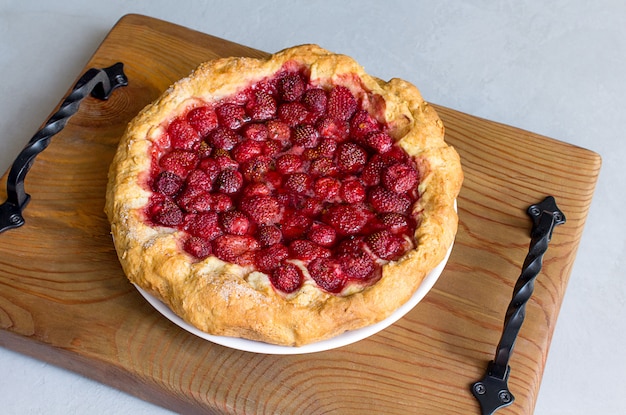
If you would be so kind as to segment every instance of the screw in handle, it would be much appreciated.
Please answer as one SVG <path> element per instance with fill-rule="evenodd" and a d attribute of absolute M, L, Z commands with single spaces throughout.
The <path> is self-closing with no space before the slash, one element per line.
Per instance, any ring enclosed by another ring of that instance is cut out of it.
<path fill-rule="evenodd" d="M 7 179 L 7 199 L 0 207 L 0 233 L 6 230 L 18 227 L 24 224 L 22 213 L 31 198 L 24 190 L 24 180 L 34 161 L 35 157 L 49 145 L 51 138 L 62 130 L 73 115 L 78 111 L 81 101 L 89 95 L 102 100 L 108 99 L 112 92 L 119 87 L 128 85 L 128 80 L 123 71 L 123 64 L 119 62 L 111 66 L 103 69 L 89 69 L 77 82 L 70 93 L 61 104 L 59 110 L 50 117 L 42 129 L 37 132 L 18 155 L 10 169 Z"/>
<path fill-rule="evenodd" d="M 472 392 L 481 405 L 483 415 L 491 415 L 498 409 L 512 404 L 515 398 L 509 390 L 507 383 L 510 371 L 509 362 L 513 348 L 525 316 L 525 305 L 530 298 L 534 289 L 534 282 L 541 269 L 543 256 L 547 249 L 555 226 L 565 223 L 566 219 L 564 214 L 557 207 L 554 197 L 548 196 L 542 202 L 530 206 L 527 211 L 533 221 L 533 227 L 531 231 L 531 240 L 528 254 L 523 264 L 521 273 L 514 288 L 512 299 L 506 311 L 503 332 L 497 348 L 494 360 L 489 363 L 485 377 L 472 385 Z"/>

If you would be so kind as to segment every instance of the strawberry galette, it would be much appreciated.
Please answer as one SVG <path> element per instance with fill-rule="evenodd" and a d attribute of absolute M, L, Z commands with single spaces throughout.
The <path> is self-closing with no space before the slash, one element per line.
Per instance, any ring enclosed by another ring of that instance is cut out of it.
<path fill-rule="evenodd" d="M 444 142 L 444 125 L 413 85 L 398 79 L 385 82 L 370 76 L 352 59 L 309 44 L 287 49 L 265 59 L 229 58 L 208 61 L 167 90 L 158 100 L 144 109 L 129 125 L 111 165 L 106 208 L 120 262 L 130 280 L 168 305 L 173 311 L 190 324 L 210 334 L 238 337 L 283 345 L 303 345 L 381 321 L 409 299 L 428 272 L 443 259 L 458 229 L 454 204 L 463 179 L 458 154 Z"/>

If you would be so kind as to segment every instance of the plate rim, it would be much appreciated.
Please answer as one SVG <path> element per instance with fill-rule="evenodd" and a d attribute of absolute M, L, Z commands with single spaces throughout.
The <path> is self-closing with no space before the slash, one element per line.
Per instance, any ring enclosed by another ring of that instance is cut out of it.
<path fill-rule="evenodd" d="M 299 346 L 286 346 L 234 337 L 213 335 L 202 331 L 186 322 L 172 311 L 167 305 L 137 285 L 132 283 L 138 291 L 153 308 L 173 323 L 190 333 L 210 342 L 226 347 L 237 350 L 260 354 L 287 355 L 307 354 L 326 351 L 349 345 L 369 337 L 391 326 L 403 317 L 421 302 L 421 301 L 432 288 L 439 278 L 446 266 L 454 245 L 454 240 L 448 249 L 444 258 L 435 268 L 428 273 L 410 299 L 393 312 L 390 316 L 377 323 L 357 329 L 344 332 L 332 338 Z"/>

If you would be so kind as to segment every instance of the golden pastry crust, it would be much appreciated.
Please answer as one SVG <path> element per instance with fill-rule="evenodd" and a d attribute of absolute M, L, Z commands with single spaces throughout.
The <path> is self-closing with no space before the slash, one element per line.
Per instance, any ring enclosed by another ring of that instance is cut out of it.
<path fill-rule="evenodd" d="M 386 82 L 366 74 L 362 67 L 349 57 L 332 53 L 315 45 L 303 45 L 278 52 L 267 59 L 233 58 L 218 59 L 202 64 L 188 77 L 177 82 L 156 101 L 144 108 L 128 126 L 110 168 L 105 211 L 109 219 L 113 238 L 120 262 L 129 280 L 156 296 L 188 323 L 210 334 L 246 338 L 275 344 L 297 346 L 333 337 L 343 332 L 373 324 L 384 319 L 411 297 L 427 274 L 443 259 L 456 234 L 457 218 L 454 206 L 463 178 L 459 157 L 455 150 L 444 142 L 444 126 L 433 108 L 424 101 L 416 87 L 400 79 Z M 309 68 L 311 81 L 322 85 L 341 84 L 358 94 L 364 89 L 384 99 L 384 105 L 377 99 L 369 103 L 370 109 L 384 109 L 382 121 L 389 125 L 394 139 L 416 162 L 420 176 L 419 198 L 411 210 L 418 221 L 415 237 L 416 246 L 397 260 L 383 265 L 382 279 L 361 291 L 347 295 L 329 294 L 308 281 L 295 295 L 285 296 L 274 289 L 264 273 L 210 256 L 202 261 L 194 261 L 181 249 L 176 229 L 149 225 L 143 213 L 152 193 L 144 184 L 151 167 L 150 148 L 162 134 L 167 123 L 199 102 L 213 102 L 231 96 L 252 83 L 272 75 L 291 60 Z"/>

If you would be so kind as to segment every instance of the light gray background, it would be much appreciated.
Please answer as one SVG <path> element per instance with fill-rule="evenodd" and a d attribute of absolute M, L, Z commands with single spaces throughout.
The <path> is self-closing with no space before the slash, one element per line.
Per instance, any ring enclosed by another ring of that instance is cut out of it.
<path fill-rule="evenodd" d="M 418 85 L 427 100 L 474 115 L 512 125 L 596 151 L 603 156 L 603 166 L 592 207 L 556 329 L 535 414 L 626 414 L 626 359 L 624 259 L 626 252 L 623 167 L 626 159 L 626 2 L 619 0 L 578 1 L 512 0 L 455 1 L 447 0 L 423 1 L 169 1 L 88 1 L 0 0 L 0 171 L 5 171 L 16 154 L 46 119 L 115 22 L 126 13 L 138 13 L 156 17 L 269 52 L 300 43 L 317 43 L 326 48 L 353 56 L 371 73 L 381 78 L 402 77 Z M 0 411 L 4 414 L 160 414 L 166 411 L 111 388 L 0 347 Z"/>

